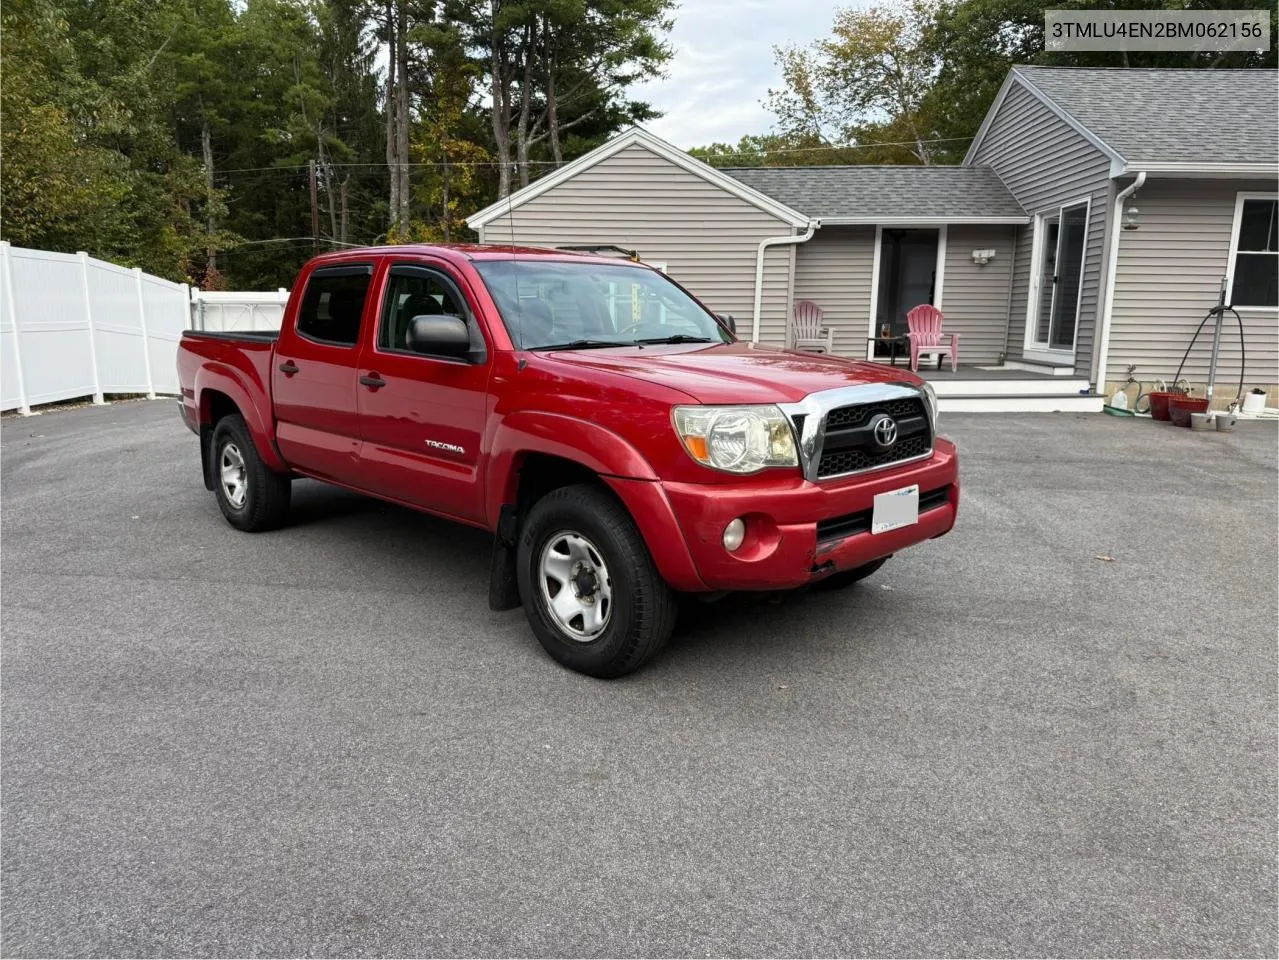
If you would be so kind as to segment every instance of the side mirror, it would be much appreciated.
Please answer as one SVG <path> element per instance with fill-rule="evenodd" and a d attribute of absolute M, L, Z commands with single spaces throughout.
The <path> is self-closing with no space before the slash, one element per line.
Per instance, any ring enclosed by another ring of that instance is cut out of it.
<path fill-rule="evenodd" d="M 718 314 L 717 317 L 735 336 L 736 333 L 736 325 L 734 317 L 729 314 Z"/>
<path fill-rule="evenodd" d="M 471 347 L 469 332 L 464 321 L 456 316 L 427 314 L 412 317 L 407 334 L 407 346 L 414 352 L 431 355 L 464 358 L 469 354 Z"/>

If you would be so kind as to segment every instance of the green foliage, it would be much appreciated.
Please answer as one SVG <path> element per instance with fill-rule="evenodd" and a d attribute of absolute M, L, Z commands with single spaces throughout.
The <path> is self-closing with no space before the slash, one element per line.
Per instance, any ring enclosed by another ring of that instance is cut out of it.
<path fill-rule="evenodd" d="M 1273 15 L 1273 0 L 1172 0 L 1154 4 L 1172 9 L 1271 9 L 1271 51 L 1264 53 L 1133 52 L 1050 54 L 1044 51 L 1043 21 L 1045 9 L 1152 9 L 1149 0 L 893 0 L 876 6 L 837 10 L 829 37 L 807 47 L 782 46 L 775 53 L 785 86 L 769 92 L 767 104 L 778 117 L 776 133 L 744 138 L 735 148 L 719 143 L 692 152 L 717 165 L 791 166 L 842 163 L 959 163 L 1011 67 L 1017 64 L 1105 67 L 1172 67 L 1183 68 L 1274 67 L 1279 64 L 1279 18 Z"/>
<path fill-rule="evenodd" d="M 1026 0 L 939 0 L 929 31 L 928 45 L 938 53 L 939 69 L 929 97 L 939 137 L 973 137 L 1011 66 L 1019 63 L 1062 66 L 1201 68 L 1277 67 L 1279 61 L 1279 21 L 1272 0 L 1231 0 L 1227 3 L 1198 0 L 1153 3 L 1148 0 L 1075 0 L 1049 3 Z M 1271 13 L 1271 50 L 1267 53 L 1124 52 L 1048 53 L 1044 49 L 1043 23 L 1045 9 L 1161 9 L 1269 9 Z M 967 143 L 946 146 L 941 159 L 955 163 L 965 154 Z"/>
<path fill-rule="evenodd" d="M 891 135 L 910 145 L 909 152 L 879 150 L 881 162 L 908 162 L 912 154 L 916 163 L 932 162 L 935 126 L 927 97 L 938 68 L 938 54 L 929 42 L 932 10 L 927 0 L 912 0 L 903 4 L 841 9 L 836 12 L 831 36 L 806 49 L 792 46 L 777 48 L 777 57 L 786 87 L 769 93 L 769 106 L 778 116 L 784 136 L 834 144 L 884 144 Z"/>
<path fill-rule="evenodd" d="M 658 69 L 669 53 L 660 41 L 670 0 L 528 0 L 479 4 L 446 0 L 8 0 L 0 6 L 4 73 L 0 93 L 0 230 L 14 244 L 93 255 L 206 287 L 269 288 L 290 285 L 298 267 L 317 249 L 401 239 L 472 240 L 463 218 L 496 199 L 499 179 L 488 94 L 493 79 L 475 18 L 495 8 L 498 44 L 518 53 L 533 19 L 542 27 L 530 83 L 513 82 L 516 111 L 526 98 L 531 117 L 547 114 L 548 85 L 557 83 L 558 131 L 553 149 L 545 120 L 529 136 L 527 167 L 537 174 L 593 148 L 625 124 L 653 116 L 649 106 L 626 99 L 625 87 Z M 404 13 L 409 101 L 410 216 L 392 233 L 389 229 L 386 90 L 387 14 Z M 315 167 L 315 228 L 312 224 L 310 172 Z"/>

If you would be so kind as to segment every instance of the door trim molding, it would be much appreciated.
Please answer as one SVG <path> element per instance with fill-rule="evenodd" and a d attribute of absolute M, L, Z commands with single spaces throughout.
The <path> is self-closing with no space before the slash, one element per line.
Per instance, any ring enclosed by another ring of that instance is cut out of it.
<path fill-rule="evenodd" d="M 1074 362 L 1078 343 L 1079 321 L 1082 310 L 1082 292 L 1086 272 L 1089 236 L 1091 228 L 1091 195 L 1086 195 L 1036 212 L 1032 220 L 1033 228 L 1030 277 L 1028 287 L 1027 310 L 1023 341 L 1023 358 L 1051 363 Z M 1055 214 L 1058 219 L 1060 245 L 1061 231 L 1061 219 L 1064 211 L 1079 206 L 1085 207 L 1083 239 L 1072 341 L 1070 348 L 1051 347 L 1051 320 L 1057 297 L 1056 288 L 1049 306 L 1049 324 L 1048 339 L 1042 342 L 1035 340 L 1043 279 L 1042 267 L 1043 247 L 1046 231 L 1044 224 L 1046 218 Z"/>
<path fill-rule="evenodd" d="M 870 300 L 867 334 L 866 359 L 871 362 L 875 359 L 873 338 L 877 336 L 877 312 L 880 281 L 883 224 L 877 224 L 875 228 L 872 262 Z M 948 228 L 945 223 L 935 227 L 921 227 L 917 229 L 937 229 L 935 275 L 933 290 L 933 304 L 941 310 L 943 292 Z"/>
<path fill-rule="evenodd" d="M 868 326 L 868 339 L 866 345 L 866 358 L 869 362 L 874 360 L 874 343 L 870 338 L 877 336 L 876 325 L 881 264 L 882 234 L 883 227 L 877 223 L 874 232 Z"/>
<path fill-rule="evenodd" d="M 940 310 L 943 306 L 943 292 L 946 256 L 947 252 L 947 237 L 948 227 L 944 223 L 938 229 L 933 305 Z"/>

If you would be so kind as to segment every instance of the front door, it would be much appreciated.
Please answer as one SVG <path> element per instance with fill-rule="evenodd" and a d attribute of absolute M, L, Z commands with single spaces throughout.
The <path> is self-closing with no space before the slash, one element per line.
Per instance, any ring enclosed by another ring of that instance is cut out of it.
<path fill-rule="evenodd" d="M 285 326 L 275 348 L 275 367 L 271 372 L 278 447 L 285 460 L 303 472 L 342 483 L 357 484 L 359 472 L 360 435 L 356 404 L 356 365 L 359 355 L 360 334 L 368 304 L 372 264 L 345 264 L 314 269 L 307 279 L 294 324 Z"/>
<path fill-rule="evenodd" d="M 1089 209 L 1089 203 L 1085 201 L 1060 207 L 1056 212 L 1038 217 L 1036 224 L 1036 270 L 1032 280 L 1031 315 L 1027 330 L 1026 346 L 1028 350 L 1042 352 L 1048 360 L 1056 357 L 1065 362 L 1073 362 L 1081 293 Z"/>
<path fill-rule="evenodd" d="M 484 422 L 489 370 L 484 338 L 463 283 L 442 264 L 418 262 L 393 262 L 384 274 L 375 335 L 360 357 L 357 399 L 363 447 L 361 455 L 362 485 L 372 492 L 463 520 L 483 521 L 484 504 L 477 473 Z M 407 348 L 407 334 L 411 318 L 425 314 L 445 314 L 462 317 L 472 332 L 473 360 L 422 355 Z"/>
<path fill-rule="evenodd" d="M 883 338 L 904 336 L 907 332 L 906 316 L 911 308 L 924 304 L 936 305 L 939 229 L 904 229 L 884 228 L 881 232 L 879 258 L 879 284 L 876 299 L 876 321 L 874 333 L 879 340 L 873 344 L 875 356 L 890 356 L 890 346 Z"/>

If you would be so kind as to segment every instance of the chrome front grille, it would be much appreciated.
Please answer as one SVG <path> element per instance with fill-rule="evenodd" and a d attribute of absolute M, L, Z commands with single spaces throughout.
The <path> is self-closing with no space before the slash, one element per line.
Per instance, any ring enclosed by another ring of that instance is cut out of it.
<path fill-rule="evenodd" d="M 890 451 L 873 453 L 862 449 L 823 452 L 818 468 L 818 478 L 823 479 L 884 467 L 905 460 L 912 460 L 927 454 L 931 448 L 925 436 L 916 435 L 897 442 Z"/>
<path fill-rule="evenodd" d="M 794 425 L 799 442 L 802 467 L 808 480 L 826 480 L 885 468 L 926 458 L 932 454 L 935 413 L 922 389 L 907 384 L 873 384 L 857 387 L 839 388 L 810 395 L 799 403 L 782 405 Z M 897 441 L 885 449 L 873 436 L 873 428 L 882 413 L 890 417 L 897 423 Z"/>

